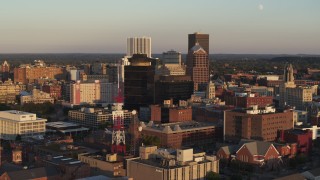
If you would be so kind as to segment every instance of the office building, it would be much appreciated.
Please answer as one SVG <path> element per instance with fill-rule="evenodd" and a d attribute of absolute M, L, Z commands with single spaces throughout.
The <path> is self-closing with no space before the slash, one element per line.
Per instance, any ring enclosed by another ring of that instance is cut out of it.
<path fill-rule="evenodd" d="M 162 104 L 164 100 L 172 99 L 173 100 L 173 104 L 178 104 L 180 100 L 185 100 L 185 101 L 189 99 L 193 93 L 193 90 L 194 86 L 190 76 L 180 75 L 182 76 L 162 76 L 158 77 L 158 80 L 156 80 L 155 85 L 155 103 L 160 104 Z"/>
<path fill-rule="evenodd" d="M 146 54 L 148 58 L 150 58 L 152 57 L 151 50 L 151 37 L 130 37 L 132 38 L 127 38 L 127 56 L 133 56 L 133 54 Z"/>
<path fill-rule="evenodd" d="M 125 108 L 130 110 L 134 109 L 138 110 L 142 107 L 146 107 L 154 103 L 154 93 L 155 87 L 154 83 L 155 73 L 155 68 L 158 63 L 158 59 L 149 58 L 146 54 L 135 54 L 129 59 L 130 65 L 128 66 L 124 66 L 125 70 L 124 80 L 124 104 Z"/>
<path fill-rule="evenodd" d="M 229 111 L 225 111 L 224 120 L 224 139 L 227 141 L 232 141 L 237 142 L 241 139 L 251 139 L 265 141 L 275 141 L 277 137 L 277 130 L 284 130 L 291 129 L 294 127 L 293 116 L 293 111 L 276 112 L 275 108 L 269 106 L 262 109 L 259 109 L 257 105 L 249 109 L 237 109 Z"/>
<path fill-rule="evenodd" d="M 188 53 L 187 58 L 187 75 L 191 76 L 192 80 L 194 83 L 194 91 L 205 91 L 206 87 L 209 82 L 209 64 L 208 55 L 206 51 L 201 47 L 199 43 L 195 43 L 197 44 L 191 48 Z"/>
<path fill-rule="evenodd" d="M 15 140 L 18 134 L 23 139 L 34 136 L 44 135 L 46 130 L 45 123 L 47 121 L 46 119 L 38 118 L 36 114 L 25 112 L 18 111 L 14 110 L 10 110 L 6 111 L 0 111 L 0 133 L 1 139 L 8 140 Z"/>
<path fill-rule="evenodd" d="M 200 46 L 206 51 L 208 55 L 210 54 L 209 51 L 209 34 L 204 34 L 197 32 L 193 33 L 195 34 L 189 34 L 188 37 L 188 51 L 193 47 L 197 44 L 195 43 L 199 43 Z"/>
<path fill-rule="evenodd" d="M 193 149 L 179 149 L 175 150 L 167 149 L 157 149 L 157 147 L 151 146 L 145 147 L 140 147 L 140 154 L 139 158 L 133 158 L 127 160 L 127 177 L 135 179 L 151 179 L 156 180 L 187 179 L 185 180 L 194 179 L 206 179 L 206 175 L 210 172 L 219 173 L 219 161 L 216 156 L 208 155 L 204 152 L 200 152 L 196 153 Z"/>
<path fill-rule="evenodd" d="M 102 125 L 104 125 L 107 123 L 113 123 L 113 119 L 112 109 L 96 108 L 82 108 L 79 110 L 70 110 L 68 113 L 68 119 L 72 122 L 79 124 L 86 127 L 93 128 L 97 128 Z M 126 127 L 130 125 L 132 115 L 131 111 L 125 110 L 123 110 L 123 114 L 124 124 Z"/>
<path fill-rule="evenodd" d="M 115 101 L 114 97 L 115 98 L 118 92 L 117 84 L 105 82 L 101 82 L 98 80 L 93 81 L 95 82 L 84 82 L 78 81 L 74 84 L 70 84 L 70 103 L 74 105 L 89 104 L 111 104 Z"/>

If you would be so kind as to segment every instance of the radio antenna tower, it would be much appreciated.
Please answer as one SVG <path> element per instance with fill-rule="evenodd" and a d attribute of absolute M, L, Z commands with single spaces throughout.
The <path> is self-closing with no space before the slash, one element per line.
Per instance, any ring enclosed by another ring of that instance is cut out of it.
<path fill-rule="evenodd" d="M 112 139 L 112 143 L 111 152 L 114 153 L 121 153 L 125 154 L 126 152 L 125 136 L 124 125 L 124 111 L 122 110 L 123 102 L 124 99 L 122 95 L 120 84 L 120 65 L 118 62 L 118 94 L 115 98 L 116 103 L 114 103 L 115 109 L 116 110 L 112 111 L 113 124 Z"/>

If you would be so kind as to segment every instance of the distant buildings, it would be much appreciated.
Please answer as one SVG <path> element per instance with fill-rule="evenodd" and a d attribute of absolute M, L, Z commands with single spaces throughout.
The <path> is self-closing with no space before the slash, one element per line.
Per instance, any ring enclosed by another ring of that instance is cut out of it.
<path fill-rule="evenodd" d="M 44 135 L 46 130 L 45 123 L 48 120 L 36 117 L 36 114 L 25 112 L 18 111 L 14 110 L 9 110 L 7 111 L 0 111 L 0 131 L 1 139 L 10 140 L 15 140 L 18 134 L 19 135 L 20 135 L 22 139 L 29 137 L 35 136 Z"/>
<path fill-rule="evenodd" d="M 250 139 L 266 141 L 272 141 L 276 140 L 277 136 L 277 130 L 284 130 L 291 129 L 294 127 L 293 116 L 293 112 L 291 111 L 280 112 L 276 112 L 275 108 L 271 107 L 267 107 L 260 109 L 255 105 L 252 109 L 242 110 L 237 110 L 225 111 L 224 120 L 224 137 L 226 141 L 232 141 L 237 142 L 243 139 Z"/>
<path fill-rule="evenodd" d="M 181 54 L 182 53 L 171 50 L 163 53 L 161 61 L 162 62 L 162 66 L 158 69 L 157 70 L 157 74 L 162 75 L 185 75 L 186 73 L 186 68 L 184 64 L 182 64 L 181 58 Z"/>
<path fill-rule="evenodd" d="M 1 65 L 0 67 L 1 79 L 3 81 L 7 81 L 9 79 L 10 75 L 10 64 L 5 60 Z"/>
<path fill-rule="evenodd" d="M 201 47 L 199 43 L 196 43 L 189 51 L 187 57 L 187 75 L 191 76 L 192 79 L 194 83 L 194 91 L 205 91 L 206 87 L 209 82 L 209 64 L 208 53 Z"/>
<path fill-rule="evenodd" d="M 11 104 L 15 103 L 17 98 L 15 97 L 17 96 L 21 93 L 19 92 L 22 91 L 26 89 L 26 86 L 22 84 L 14 84 L 10 79 L 4 82 L 5 83 L 0 83 L 0 103 Z"/>
<path fill-rule="evenodd" d="M 132 38 L 127 38 L 127 56 L 133 56 L 133 54 L 147 54 L 147 57 L 151 58 L 152 57 L 151 50 L 151 37 L 130 37 Z"/>
<path fill-rule="evenodd" d="M 135 179 L 148 179 L 159 180 L 182 179 L 205 179 L 208 172 L 212 172 L 219 173 L 219 160 L 214 156 L 206 155 L 206 152 L 196 152 L 192 149 L 179 149 L 175 150 L 167 149 L 159 149 L 155 146 L 148 146 L 146 147 L 140 147 L 140 157 L 136 158 L 128 159 L 127 166 L 127 177 Z"/>
<path fill-rule="evenodd" d="M 40 89 L 33 89 L 31 95 L 21 95 L 20 100 L 21 105 L 28 103 L 41 104 L 46 103 L 44 102 L 49 102 L 53 104 L 54 102 L 54 98 L 51 97 L 50 94 L 39 90 Z"/>
<path fill-rule="evenodd" d="M 21 83 L 25 84 L 33 82 L 37 79 L 45 78 L 52 79 L 65 79 L 66 75 L 66 72 L 64 68 L 55 66 L 46 66 L 44 62 L 41 60 L 35 60 L 35 61 L 34 65 L 26 64 L 18 66 L 20 67 L 14 68 L 14 82 L 17 83 Z"/>

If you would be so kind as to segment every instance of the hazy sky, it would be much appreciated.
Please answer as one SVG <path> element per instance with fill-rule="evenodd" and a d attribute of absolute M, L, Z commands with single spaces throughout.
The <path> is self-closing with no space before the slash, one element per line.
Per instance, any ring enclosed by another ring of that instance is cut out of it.
<path fill-rule="evenodd" d="M 160 53 L 172 49 L 182 52 L 187 52 L 187 34 L 197 31 L 210 34 L 210 53 L 287 53 L 292 54 L 303 53 L 320 54 L 320 0 L 182 0 L 56 0 L 0 0 L 0 53 L 78 53 L 126 53 L 126 37 L 151 36 L 153 53 Z"/>

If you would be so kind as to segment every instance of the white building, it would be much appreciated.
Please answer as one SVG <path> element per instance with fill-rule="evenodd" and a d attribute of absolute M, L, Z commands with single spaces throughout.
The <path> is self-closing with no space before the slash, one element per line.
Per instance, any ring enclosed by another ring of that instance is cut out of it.
<path fill-rule="evenodd" d="M 110 104 L 114 103 L 116 95 L 118 94 L 118 89 L 117 84 L 113 83 L 103 82 L 98 81 L 100 80 L 95 80 L 95 82 L 82 82 L 78 81 L 74 84 L 70 84 L 70 103 L 74 105 L 89 104 Z"/>
<path fill-rule="evenodd" d="M 44 135 L 44 134 L 46 130 L 45 122 L 47 121 L 46 119 L 38 118 L 37 119 L 36 114 L 25 112 L 18 111 L 14 110 L 9 110 L 7 111 L 0 111 L 0 135 L 1 139 L 8 140 L 15 140 L 17 135 L 21 135 L 22 140 L 23 139 L 29 137 L 35 136 Z"/>
<path fill-rule="evenodd" d="M 151 57 L 151 37 L 130 37 L 132 38 L 127 38 L 127 56 L 132 56 L 134 54 L 147 54 L 148 57 Z"/>
<path fill-rule="evenodd" d="M 85 70 L 71 69 L 70 72 L 70 80 L 75 81 L 80 80 L 80 74 L 85 72 L 83 71 Z"/>

